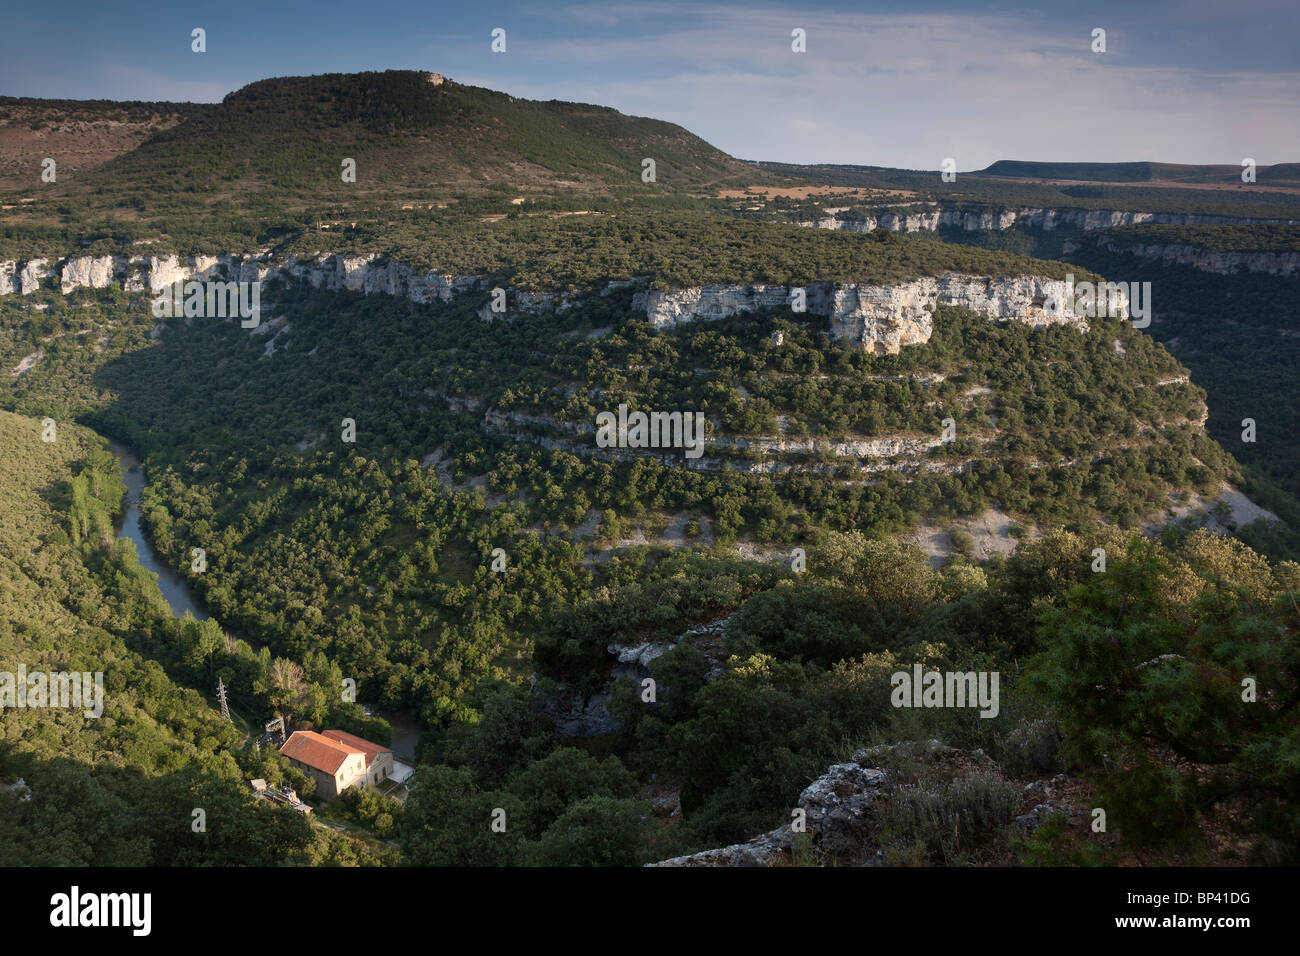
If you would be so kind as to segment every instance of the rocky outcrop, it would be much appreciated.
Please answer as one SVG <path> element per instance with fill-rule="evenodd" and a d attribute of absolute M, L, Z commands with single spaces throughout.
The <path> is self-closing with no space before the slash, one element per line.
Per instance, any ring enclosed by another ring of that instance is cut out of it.
<path fill-rule="evenodd" d="M 927 806 L 931 814 L 952 819 L 954 826 L 969 827 L 973 821 L 982 821 L 985 832 L 969 832 L 973 839 L 997 839 L 999 829 L 1032 828 L 1039 820 L 1068 808 L 1044 802 L 1042 788 L 1023 788 L 1004 777 L 999 767 L 980 750 L 962 751 L 932 740 L 880 746 L 857 751 L 850 762 L 833 765 L 804 789 L 792 809 L 791 822 L 746 842 L 661 861 L 652 866 L 776 866 L 799 862 L 833 863 L 839 865 L 869 866 L 888 863 L 888 828 L 880 826 L 893 801 L 905 801 L 907 807 Z M 894 817 L 895 823 L 915 817 L 911 812 Z M 1016 816 L 1027 805 L 1033 806 L 1026 815 Z"/>
<path fill-rule="evenodd" d="M 942 436 L 899 435 L 871 438 L 747 438 L 716 435 L 716 431 L 705 436 L 703 455 L 693 459 L 682 458 L 678 449 L 599 448 L 594 441 L 594 422 L 561 422 L 550 416 L 488 409 L 483 416 L 484 424 L 517 441 L 525 441 L 544 448 L 613 461 L 643 461 L 648 458 L 672 457 L 678 466 L 699 470 L 773 474 L 794 470 L 830 474 L 843 465 L 850 465 L 864 473 L 889 471 L 956 474 L 965 471 L 971 462 L 949 458 L 933 459 L 930 452 L 944 444 Z M 456 411 L 466 407 L 463 400 L 438 395 Z M 979 444 L 987 439 L 977 435 L 967 435 L 964 440 Z M 817 462 L 802 461 L 807 456 L 824 460 Z"/>
<path fill-rule="evenodd" d="M 104 288 L 111 284 L 115 271 L 115 265 L 113 256 L 84 256 L 67 259 L 61 269 L 61 290 L 65 295 L 77 287 Z"/>
<path fill-rule="evenodd" d="M 791 455 L 827 455 L 858 460 L 879 459 L 916 458 L 927 456 L 931 450 L 945 444 L 940 436 L 919 438 L 897 437 L 840 440 L 820 439 L 779 439 L 715 437 L 706 446 L 728 449 L 752 449 L 768 454 Z"/>
<path fill-rule="evenodd" d="M 61 289 L 65 294 L 79 288 L 105 288 L 119 283 L 124 290 L 158 292 L 181 280 L 263 281 L 272 278 L 305 281 L 319 288 L 405 296 L 420 302 L 450 300 L 455 293 L 478 287 L 480 281 L 473 277 L 447 275 L 432 271 L 420 271 L 402 263 L 373 256 L 326 255 L 300 260 L 293 257 L 274 262 L 266 253 L 237 256 L 73 256 L 60 261 Z M 0 263 L 0 294 L 33 293 L 49 270 L 47 259 L 37 259 L 21 264 L 13 261 Z"/>
<path fill-rule="evenodd" d="M 1072 322 L 1086 329 L 1086 321 L 1065 314 L 1050 316 L 1044 304 L 1050 300 L 1064 301 L 1064 281 L 1038 276 L 985 277 L 947 273 L 890 284 L 812 282 L 803 288 L 808 312 L 830 316 L 832 336 L 878 354 L 893 354 L 906 345 L 929 341 L 935 303 L 965 306 L 994 319 L 1035 323 Z M 486 288 L 486 280 L 425 270 L 375 255 L 355 256 L 335 254 L 273 262 L 267 253 L 238 256 L 77 256 L 61 261 L 61 288 L 65 294 L 79 288 L 104 288 L 119 282 L 126 291 L 160 292 L 178 281 L 209 280 L 249 282 L 275 278 L 306 282 L 318 288 L 405 297 L 418 302 L 449 301 L 458 293 Z M 713 284 L 679 289 L 644 289 L 632 295 L 632 308 L 644 311 L 651 324 L 663 329 L 687 320 L 718 318 L 792 304 L 797 287 L 782 285 Z M 562 312 L 580 302 L 581 293 L 506 289 L 506 314 Z M 47 271 L 48 259 L 26 262 L 19 273 L 15 262 L 0 268 L 0 293 L 15 291 L 14 274 L 18 271 L 18 292 L 34 292 Z M 605 295 L 635 279 L 610 283 L 600 294 Z M 486 304 L 479 313 L 485 319 L 501 318 Z"/>
<path fill-rule="evenodd" d="M 34 259 L 26 263 L 19 274 L 19 291 L 24 295 L 30 294 L 39 288 L 42 280 L 49 274 L 47 259 Z"/>
<path fill-rule="evenodd" d="M 1245 218 L 1214 215 L 1132 211 L 1022 207 L 1016 210 L 937 208 L 915 213 L 882 212 L 874 216 L 850 217 L 830 214 L 820 219 L 801 221 L 802 226 L 864 233 L 880 229 L 902 233 L 931 232 L 941 229 L 960 229 L 966 231 L 1002 231 L 1017 225 L 1044 231 L 1066 228 L 1088 231 L 1119 226 L 1144 224 L 1183 225 L 1255 224 L 1294 225 L 1298 220 Z"/>
<path fill-rule="evenodd" d="M 935 304 L 963 306 L 996 320 L 1019 320 L 1034 325 L 1069 323 L 1087 330 L 1087 319 L 1070 315 L 1064 308 L 1051 308 L 1051 304 L 1067 302 L 1067 281 L 1039 276 L 984 277 L 947 272 L 937 277 L 923 277 L 890 285 L 815 282 L 803 287 L 762 285 L 715 285 L 665 290 L 649 289 L 633 295 L 633 309 L 644 309 L 650 322 L 657 328 L 671 327 L 686 319 L 719 318 L 766 308 L 790 307 L 797 289 L 804 289 L 807 312 L 829 316 L 832 337 L 848 341 L 876 354 L 895 354 L 905 345 L 925 343 L 931 336 Z"/>
<path fill-rule="evenodd" d="M 649 667 L 652 662 L 683 641 L 689 642 L 704 653 L 711 663 L 705 678 L 712 680 L 724 673 L 726 662 L 724 632 L 728 617 L 692 627 L 672 640 L 631 644 L 609 643 L 605 652 L 610 656 L 608 678 L 605 688 L 586 695 L 564 685 L 550 686 L 535 678 L 531 683 L 535 709 L 563 735 L 582 738 L 612 734 L 620 728 L 620 722 L 610 711 L 613 685 L 620 681 L 628 681 L 638 686 L 650 675 Z"/>
<path fill-rule="evenodd" d="M 1219 274 L 1255 273 L 1276 276 L 1292 276 L 1300 273 L 1300 253 L 1285 251 L 1253 251 L 1215 250 L 1195 245 L 1136 242 L 1128 238 L 1102 234 L 1093 240 L 1100 249 L 1159 261 L 1165 264 L 1190 266 L 1201 271 Z M 1079 250 L 1081 243 L 1068 241 L 1063 248 L 1063 255 Z"/>
<path fill-rule="evenodd" d="M 512 314 L 525 314 L 538 315 L 549 312 L 563 313 L 581 302 L 581 295 L 576 292 L 532 292 L 520 290 L 508 289 L 506 297 L 506 309 L 503 313 L 493 312 L 491 301 L 478 310 L 478 316 L 486 322 L 506 317 Z"/>
<path fill-rule="evenodd" d="M 710 622 L 694 626 L 670 641 L 633 644 L 610 643 L 605 650 L 617 660 L 613 673 L 615 679 L 632 679 L 638 683 L 643 679 L 650 676 L 649 667 L 650 663 L 682 642 L 691 644 L 704 653 L 711 663 L 706 678 L 713 679 L 723 674 L 726 664 L 725 631 L 730 615 Z"/>
<path fill-rule="evenodd" d="M 609 711 L 611 696 L 608 691 L 586 694 L 565 685 L 550 687 L 534 678 L 530 685 L 533 693 L 533 706 L 537 713 L 552 724 L 561 736 L 577 738 L 588 738 L 613 734 L 619 729 L 620 723 Z"/>

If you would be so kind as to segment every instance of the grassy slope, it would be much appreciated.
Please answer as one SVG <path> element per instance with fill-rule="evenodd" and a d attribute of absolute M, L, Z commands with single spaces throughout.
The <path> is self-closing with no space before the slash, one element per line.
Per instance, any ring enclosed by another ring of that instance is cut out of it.
<path fill-rule="evenodd" d="M 113 528 L 102 510 L 84 522 L 69 517 L 72 475 L 86 471 L 89 458 L 105 454 L 94 434 L 65 422 L 57 425 L 57 441 L 42 442 L 40 420 L 0 411 L 0 441 L 9 453 L 0 457 L 0 501 L 4 502 L 4 521 L 0 523 L 0 670 L 14 671 L 20 662 L 32 670 L 103 671 L 107 701 L 103 720 L 86 722 L 80 711 L 55 709 L 0 711 L 4 739 L 13 749 L 39 759 L 68 757 L 150 772 L 178 767 L 229 734 L 199 695 L 172 685 L 159 668 L 130 651 L 113 631 L 119 609 L 103 591 L 69 539 L 71 529 L 93 547 L 109 545 Z M 168 700 L 198 717 L 183 728 L 155 710 L 158 700 Z M 122 489 L 112 473 L 94 483 L 104 501 L 117 500 Z M 139 692 L 147 683 L 151 700 L 147 705 Z"/>

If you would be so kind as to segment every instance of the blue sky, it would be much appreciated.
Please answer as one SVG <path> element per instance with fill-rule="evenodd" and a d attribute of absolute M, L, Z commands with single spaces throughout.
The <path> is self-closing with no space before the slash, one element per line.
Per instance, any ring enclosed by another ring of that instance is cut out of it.
<path fill-rule="evenodd" d="M 216 101 L 235 88 L 268 76 L 405 68 L 438 71 L 458 81 L 532 98 L 586 101 L 677 122 L 737 157 L 795 162 L 856 163 L 934 169 L 949 156 L 965 171 L 1002 159 L 1239 163 L 1245 156 L 1266 164 L 1300 159 L 1300 5 L 1293 0 L 1260 0 L 1094 3 L 761 3 L 587 2 L 445 3 L 392 0 L 188 4 L 181 2 L 48 2 L 10 6 L 0 38 L 0 95 Z M 790 33 L 797 26 L 807 31 L 807 53 L 792 53 Z M 190 30 L 207 30 L 207 53 L 190 52 Z M 490 52 L 491 30 L 506 29 L 507 53 Z M 1090 50 L 1093 28 L 1106 29 L 1107 53 Z"/>

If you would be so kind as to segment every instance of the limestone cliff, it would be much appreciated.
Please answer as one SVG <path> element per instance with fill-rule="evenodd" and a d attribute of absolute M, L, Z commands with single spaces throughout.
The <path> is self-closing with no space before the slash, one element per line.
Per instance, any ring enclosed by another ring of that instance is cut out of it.
<path fill-rule="evenodd" d="M 1065 281 L 1030 275 L 987 277 L 947 273 L 889 285 L 813 282 L 804 288 L 809 313 L 829 316 L 832 336 L 878 354 L 897 353 L 902 346 L 929 341 L 935 304 L 961 305 L 994 319 L 1024 321 L 1034 325 L 1067 321 L 1086 329 L 1086 320 L 1068 315 L 1049 316 L 1045 303 L 1065 301 Z M 486 288 L 487 279 L 418 269 L 402 262 L 377 256 L 320 255 L 313 258 L 275 261 L 266 253 L 237 256 L 77 256 L 61 260 L 58 271 L 61 292 L 120 284 L 124 290 L 158 292 L 176 282 L 192 280 L 261 281 L 275 278 L 306 282 L 318 288 L 405 297 L 418 302 L 449 301 L 458 293 Z M 648 289 L 635 293 L 631 303 L 657 327 L 671 327 L 685 320 L 718 318 L 792 303 L 795 288 L 782 285 L 709 284 L 697 287 L 662 290 Z M 506 314 L 563 311 L 580 301 L 580 293 L 508 290 Z M 22 263 L 0 263 L 0 294 L 35 292 L 49 271 L 46 258 Z M 499 317 L 486 304 L 479 312 L 485 320 Z M 601 295 L 628 283 L 611 281 Z"/>
<path fill-rule="evenodd" d="M 1297 220 L 1281 219 L 1258 219 L 1199 214 L 1106 210 L 1022 207 L 1015 210 L 977 210 L 934 208 L 914 213 L 883 212 L 874 216 L 848 217 L 828 211 L 828 215 L 820 219 L 800 221 L 802 226 L 857 232 L 869 232 L 878 228 L 896 232 L 932 232 L 942 228 L 955 228 L 967 231 L 1002 231 L 1018 224 L 1029 228 L 1050 231 L 1060 228 L 1080 229 L 1084 231 L 1138 224 L 1187 225 L 1259 224 L 1276 225 L 1294 225 Z"/>
<path fill-rule="evenodd" d="M 927 342 L 932 332 L 932 314 L 936 304 L 963 306 L 994 319 L 1026 321 L 1034 326 L 1056 322 L 1075 324 L 1087 330 L 1086 318 L 1071 316 L 1062 308 L 1051 312 L 1047 303 L 1062 303 L 1068 300 L 1066 281 L 1037 276 L 985 277 L 946 273 L 937 277 L 924 277 L 891 285 L 812 283 L 805 287 L 807 312 L 830 316 L 832 338 L 849 341 L 877 354 L 896 354 L 902 346 Z M 719 318 L 762 308 L 789 306 L 795 288 L 782 285 L 716 285 L 662 291 L 651 289 L 633 295 L 633 308 L 644 310 L 654 327 L 670 327 L 685 319 Z"/>
<path fill-rule="evenodd" d="M 1276 276 L 1292 276 L 1300 273 L 1300 253 L 1279 251 L 1258 251 L 1214 250 L 1202 246 L 1134 241 L 1128 238 L 1103 234 L 1090 241 L 1105 250 L 1159 261 L 1166 264 L 1189 266 L 1202 271 L 1219 274 L 1255 273 Z M 1068 241 L 1063 248 L 1065 255 L 1080 249 L 1082 243 Z"/>

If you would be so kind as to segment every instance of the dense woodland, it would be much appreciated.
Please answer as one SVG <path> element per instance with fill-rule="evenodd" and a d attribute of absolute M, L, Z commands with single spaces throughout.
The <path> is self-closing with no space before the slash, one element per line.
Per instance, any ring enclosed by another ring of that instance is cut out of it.
<path fill-rule="evenodd" d="M 993 276 L 1029 274 L 1064 278 L 1063 264 L 879 231 L 870 240 L 783 223 L 725 219 L 706 207 L 674 202 L 607 202 L 571 213 L 476 199 L 469 207 L 376 214 L 378 219 L 361 218 L 354 229 L 320 232 L 300 220 L 271 228 L 263 220 L 241 219 L 203 223 L 168 220 L 159 226 L 170 239 L 141 247 L 128 245 L 143 233 L 138 226 L 120 230 L 115 223 L 87 224 L 95 241 L 84 249 L 85 254 L 140 255 L 238 253 L 269 247 L 278 255 L 311 258 L 323 253 L 370 254 L 449 274 L 475 276 L 529 290 L 570 290 L 615 280 L 646 277 L 661 287 L 717 282 L 800 284 L 816 281 L 848 281 L 880 284 L 950 271 Z M 16 224 L 0 229 L 0 254 L 18 261 L 40 254 L 58 260 L 58 239 L 71 234 L 65 228 Z"/>
<path fill-rule="evenodd" d="M 1193 381 L 1206 390 L 1209 413 L 1207 433 L 1246 467 L 1243 487 L 1253 499 L 1284 520 L 1246 528 L 1246 541 L 1267 554 L 1300 559 L 1300 439 L 1290 425 L 1300 413 L 1300 340 L 1295 333 L 1300 320 L 1300 278 L 1254 274 L 1222 275 L 1084 245 L 1071 255 L 1087 268 L 1106 270 L 1106 274 L 1153 283 L 1154 318 L 1148 332 L 1191 370 Z M 1244 419 L 1255 421 L 1255 442 L 1244 441 Z M 1137 237 L 1151 227 L 1119 231 Z M 1224 240 L 1231 246 L 1245 240 Z"/>
<path fill-rule="evenodd" d="M 58 424 L 55 442 L 43 442 L 41 422 L 0 412 L 0 439 L 11 452 L 0 459 L 0 490 L 6 511 L 0 561 L 0 670 L 102 672 L 105 697 L 102 717 L 87 720 L 82 709 L 0 709 L 0 783 L 23 781 L 28 789 L 0 789 L 0 865 L 209 865 L 354 864 L 397 860 L 392 850 L 384 852 L 253 799 L 245 780 L 253 776 L 299 783 L 274 752 L 247 747 L 249 717 L 282 706 L 279 696 L 323 692 L 315 678 L 337 687 L 337 679 L 318 654 L 315 674 L 229 639 L 214 622 L 174 619 L 151 577 L 141 572 L 131 544 L 114 541 L 113 523 L 124 491 L 116 460 L 93 433 L 69 423 Z M 215 671 L 242 675 L 234 725 L 224 722 L 210 703 Z M 206 811 L 206 831 L 192 830 L 194 808 Z"/>
<path fill-rule="evenodd" d="M 862 746 L 934 739 L 991 755 L 1002 774 L 933 778 L 895 756 L 917 787 L 872 811 L 886 864 L 1295 864 L 1300 832 L 1297 721 L 1300 449 L 1286 431 L 1295 397 L 1294 283 L 1157 267 L 1088 245 L 1059 262 L 1072 231 L 854 235 L 770 220 L 822 213 L 812 200 L 722 200 L 720 188 L 763 184 L 909 190 L 898 202 L 1155 210 L 1293 219 L 1300 200 L 1277 192 L 1157 188 L 1152 167 L 1126 171 L 1133 184 L 1050 185 L 897 170 L 743 164 L 672 125 L 578 104 L 533 103 L 407 71 L 253 83 L 83 177 L 19 195 L 0 229 L 0 256 L 370 253 L 522 288 L 577 291 L 581 302 L 560 312 L 483 321 L 486 290 L 434 304 L 268 283 L 257 330 L 219 319 L 154 319 L 146 296 L 114 288 L 0 297 L 0 442 L 0 668 L 104 671 L 108 703 L 97 721 L 65 710 L 0 709 L 0 863 L 91 865 L 631 865 L 734 842 L 781 825 L 808 782 Z M 928 343 L 879 357 L 831 340 L 826 319 L 782 309 L 655 332 L 611 280 L 636 277 L 644 284 L 886 282 L 945 272 L 1095 276 L 1155 284 L 1156 320 L 1144 333 L 1117 319 L 1035 329 L 937 306 Z M 328 803 L 260 737 L 269 718 L 390 741 L 391 726 L 360 705 L 416 713 L 425 732 L 405 804 L 368 790 Z M 652 452 L 627 460 L 595 454 L 592 418 L 619 406 L 704 411 L 713 445 L 700 468 Z M 176 619 L 128 542 L 116 539 L 124 486 L 105 436 L 133 447 L 148 473 L 140 510 L 147 537 L 213 616 Z M 890 673 L 914 665 L 1002 674 L 1000 717 L 890 706 Z M 1112 821 L 1104 840 L 1058 821 L 1029 833 L 1012 825 L 1027 784 L 1064 772 Z M 1230 480 L 1285 519 L 1219 536 L 1162 521 L 1171 507 L 1216 495 Z M 952 555 L 931 556 L 904 541 L 918 524 L 947 528 L 994 508 L 1019 540 L 1013 556 L 979 552 L 954 529 Z M 596 738 L 563 737 L 545 714 L 550 702 L 609 691 L 618 730 Z M 632 681 L 611 682 L 611 642 L 674 642 L 649 668 L 660 694 L 645 702 Z M 1154 233 L 1219 248 L 1294 248 L 1294 230 L 1192 231 Z M 293 787 L 342 832 L 252 797 L 253 777 Z M 892 461 L 835 454 L 828 444 L 886 438 L 918 443 Z M 358 158 L 358 189 L 339 181 L 339 156 Z M 708 622 L 721 629 L 713 646 L 682 635 Z M 1236 441 L 1244 416 L 1258 420 L 1258 444 Z M 643 155 L 659 156 L 657 183 L 639 180 Z M 215 706 L 218 680 L 230 691 L 231 722 Z M 927 450 L 951 417 L 957 438 Z M 58 440 L 41 441 L 42 418 L 56 420 Z"/>
<path fill-rule="evenodd" d="M 465 701 L 482 675 L 515 676 L 540 610 L 594 586 L 584 535 L 608 544 L 660 515 L 686 513 L 708 523 L 716 540 L 787 546 L 833 531 L 899 532 L 918 521 L 977 514 L 993 504 L 1045 526 L 1087 523 L 1102 515 L 1126 528 L 1163 511 L 1173 492 L 1210 488 L 1234 466 L 1193 427 L 1202 406 L 1198 390 L 1179 381 L 1179 367 L 1157 345 L 1115 321 L 1092 332 L 995 324 L 941 307 L 933 341 L 895 357 L 871 357 L 831 342 L 789 313 L 683 327 L 657 336 L 627 312 L 627 291 L 557 314 L 483 323 L 473 301 L 421 306 L 392 299 L 284 288 L 274 293 L 277 308 L 294 317 L 268 353 L 271 322 L 252 335 L 231 322 L 175 320 L 156 341 L 142 332 L 141 302 L 122 310 L 112 293 L 85 293 L 32 318 L 34 328 L 9 348 L 14 360 L 41 347 L 46 356 L 20 377 L 10 397 L 14 410 L 77 417 L 141 451 L 151 476 L 142 514 L 153 541 L 181 570 L 195 545 L 207 549 L 210 569 L 193 581 L 217 618 L 296 660 L 322 650 L 384 706 L 414 706 L 434 724 L 472 714 Z M 958 440 L 927 457 L 945 470 L 926 477 L 886 472 L 861 481 L 853 461 L 800 461 L 783 477 L 685 469 L 655 458 L 617 463 L 487 426 L 486 411 L 546 413 L 580 423 L 624 400 L 636 407 L 701 408 L 725 435 L 771 435 L 775 416 L 788 417 L 787 436 L 938 435 L 946 416 L 958 421 Z M 83 324 L 99 308 L 102 322 L 85 336 L 52 331 L 60 322 Z M 511 556 L 507 575 L 489 572 L 487 556 L 498 546 Z M 125 344 L 96 352 L 86 341 L 102 334 Z M 344 418 L 357 422 L 357 443 L 341 442 Z M 788 344 L 774 349 L 769 334 L 782 328 Z M 442 469 L 424 465 L 435 452 L 448 462 Z M 925 385 L 941 368 L 950 378 Z"/>
<path fill-rule="evenodd" d="M 51 669 L 103 669 L 108 691 L 105 720 L 88 721 L 72 711 L 5 710 L 0 776 L 31 788 L 0 792 L 4 863 L 165 865 L 406 863 L 417 865 L 628 865 L 747 836 L 778 824 L 807 780 L 860 743 L 939 736 L 955 745 L 984 748 L 1013 780 L 1067 769 L 1087 776 L 1123 838 L 1089 842 L 1056 826 L 1024 838 L 1005 825 L 1019 789 L 1004 778 L 970 777 L 930 792 L 917 807 L 882 805 L 878 821 L 886 863 L 1075 862 L 1295 862 L 1294 686 L 1299 565 L 1271 566 L 1244 546 L 1203 532 L 1152 542 L 1114 532 L 1052 535 L 982 567 L 959 561 L 938 572 L 906 545 L 834 533 L 813 550 L 807 573 L 688 550 L 624 572 L 590 595 L 547 614 L 539 632 L 537 667 L 547 677 L 581 681 L 610 633 L 671 636 L 690 622 L 731 613 L 724 637 L 729 666 L 714 680 L 699 649 L 685 641 L 650 666 L 664 693 L 652 707 L 640 704 L 632 687 L 617 702 L 624 727 L 598 749 L 573 747 L 537 714 L 524 687 L 487 680 L 473 694 L 480 719 L 434 734 L 405 807 L 372 793 L 354 793 L 327 813 L 358 824 L 344 836 L 250 797 L 240 777 L 255 774 L 302 784 L 269 757 L 243 747 L 239 724 L 226 724 L 194 689 L 214 666 L 234 681 L 247 650 L 215 628 L 171 619 L 127 547 L 112 544 L 112 510 L 121 493 L 115 462 L 87 432 L 68 425 L 53 446 L 40 442 L 37 421 L 0 413 L 5 441 L 26 451 L 1 474 L 10 511 L 5 553 L 31 553 L 23 562 L 4 558 L 3 659 Z M 889 672 L 913 660 L 934 666 L 997 668 L 1005 675 L 1002 720 L 984 721 L 959 711 L 899 711 L 889 707 Z M 316 676 L 285 661 L 267 662 L 266 689 L 287 710 Z M 651 801 L 655 779 L 679 785 L 684 821 L 669 827 Z M 1262 701 L 1248 710 L 1239 699 L 1240 676 L 1261 674 Z M 502 835 L 482 824 L 500 809 L 512 823 Z M 1112 556 L 1104 575 L 1090 568 L 1098 544 Z M 206 810 L 206 831 L 190 828 L 195 807 Z"/>

